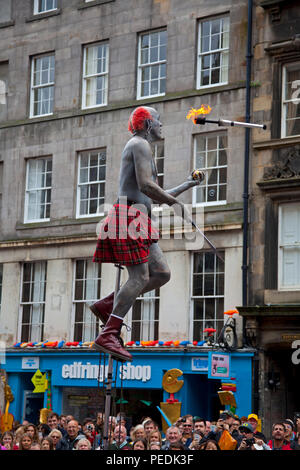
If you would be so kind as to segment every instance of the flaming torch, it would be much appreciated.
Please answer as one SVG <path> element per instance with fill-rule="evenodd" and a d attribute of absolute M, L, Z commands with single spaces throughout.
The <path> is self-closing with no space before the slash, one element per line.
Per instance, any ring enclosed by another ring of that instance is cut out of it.
<path fill-rule="evenodd" d="M 264 124 L 257 124 L 245 122 L 233 121 L 222 119 L 214 120 L 208 119 L 203 115 L 209 114 L 211 110 L 210 106 L 206 105 L 202 105 L 199 109 L 192 108 L 189 112 L 186 117 L 188 119 L 192 119 L 195 124 L 204 125 L 208 123 L 218 124 L 218 126 L 224 126 L 231 127 L 235 126 L 247 128 L 258 128 L 266 130 L 267 126 Z"/>

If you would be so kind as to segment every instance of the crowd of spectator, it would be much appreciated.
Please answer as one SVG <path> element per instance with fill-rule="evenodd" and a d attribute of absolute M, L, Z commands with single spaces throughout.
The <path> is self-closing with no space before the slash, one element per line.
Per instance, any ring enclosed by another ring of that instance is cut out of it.
<path fill-rule="evenodd" d="M 294 420 L 288 419 L 273 423 L 271 435 L 267 438 L 264 433 L 258 430 L 260 424 L 257 414 L 251 414 L 241 418 L 226 409 L 220 415 L 216 422 L 211 422 L 198 416 L 186 415 L 180 418 L 163 433 L 157 424 L 149 417 L 143 418 L 141 422 L 133 427 L 129 427 L 127 417 L 122 413 L 109 417 L 108 450 L 160 450 L 164 451 L 231 450 L 237 451 L 248 450 L 300 450 L 300 417 Z M 12 430 L 4 432 L 1 436 L 0 450 L 103 450 L 104 446 L 103 438 L 104 432 L 104 414 L 99 412 L 95 419 L 87 417 L 81 424 L 72 416 L 59 415 L 52 411 L 48 416 L 47 424 L 33 424 L 25 421 L 21 424 L 15 422 Z"/>

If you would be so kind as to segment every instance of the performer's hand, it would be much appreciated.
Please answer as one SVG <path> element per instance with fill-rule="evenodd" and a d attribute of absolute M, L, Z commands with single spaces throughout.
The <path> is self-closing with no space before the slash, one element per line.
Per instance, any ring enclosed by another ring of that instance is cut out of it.
<path fill-rule="evenodd" d="M 196 169 L 192 171 L 192 173 L 187 177 L 188 181 L 192 182 L 195 186 L 200 184 L 205 178 L 205 174 L 203 171 Z"/>

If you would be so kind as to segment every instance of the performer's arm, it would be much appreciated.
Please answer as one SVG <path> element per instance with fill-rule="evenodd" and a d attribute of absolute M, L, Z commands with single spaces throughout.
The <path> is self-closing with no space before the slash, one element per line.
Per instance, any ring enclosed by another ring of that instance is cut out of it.
<path fill-rule="evenodd" d="M 165 191 L 167 192 L 167 193 L 175 197 L 176 197 L 187 190 L 195 186 L 199 185 L 201 181 L 199 180 L 194 180 L 191 175 L 190 177 L 189 175 L 188 180 L 176 187 Z"/>

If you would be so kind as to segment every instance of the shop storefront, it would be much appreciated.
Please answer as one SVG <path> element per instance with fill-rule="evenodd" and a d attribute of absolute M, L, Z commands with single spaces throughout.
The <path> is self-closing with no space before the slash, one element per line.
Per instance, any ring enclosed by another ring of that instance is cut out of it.
<path fill-rule="evenodd" d="M 181 410 L 182 415 L 189 413 L 195 415 L 202 416 L 210 420 L 216 419 L 222 406 L 217 393 L 223 381 L 233 383 L 236 388 L 235 397 L 237 405 L 236 413 L 240 416 L 246 415 L 252 411 L 252 351 L 240 350 L 229 354 L 230 362 L 230 369 L 228 378 L 209 378 L 210 359 L 207 350 L 197 348 L 177 349 L 154 349 L 133 349 L 133 363 L 124 363 L 122 372 L 121 363 L 113 369 L 116 376 L 114 402 L 119 412 L 121 399 L 122 410 L 133 417 L 133 424 L 144 416 L 150 416 L 159 421 L 160 417 L 157 407 L 170 396 L 162 389 L 162 379 L 165 372 L 171 369 L 179 369 L 184 373 L 178 380 L 184 380 L 184 385 L 175 397 L 182 403 Z M 58 413 L 71 414 L 80 420 L 88 416 L 93 416 L 104 408 L 105 393 L 103 381 L 108 369 L 99 363 L 99 354 L 89 349 L 74 348 L 61 350 L 33 349 L 11 349 L 7 350 L 5 363 L 0 366 L 6 370 L 9 384 L 14 395 L 14 400 L 10 406 L 10 411 L 18 421 L 27 419 L 36 423 L 39 418 L 39 409 L 46 407 L 49 399 L 49 389 L 43 393 L 35 393 L 32 378 L 36 371 L 46 374 L 50 380 L 51 401 L 52 409 Z"/>

